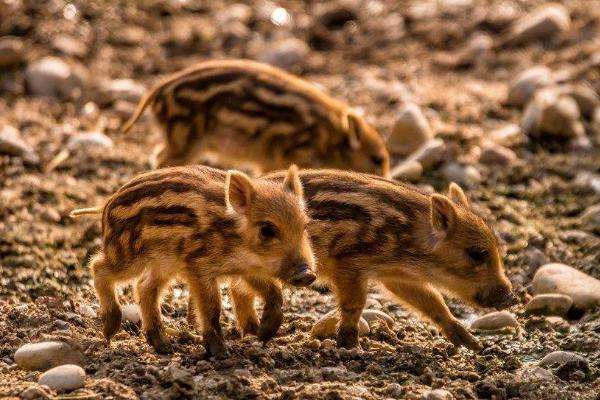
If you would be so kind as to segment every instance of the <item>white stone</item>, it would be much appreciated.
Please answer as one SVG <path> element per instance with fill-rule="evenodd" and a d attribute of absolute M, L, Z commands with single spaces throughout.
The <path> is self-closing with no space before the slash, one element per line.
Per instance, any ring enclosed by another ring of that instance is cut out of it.
<path fill-rule="evenodd" d="M 580 118 L 580 112 L 577 103 L 570 97 L 562 94 L 555 88 L 548 88 L 539 91 L 525 109 L 521 122 L 521 128 L 524 133 L 532 137 L 551 136 L 566 139 L 573 139 L 585 136 L 585 130 Z"/>
<path fill-rule="evenodd" d="M 555 263 L 551 263 L 543 266 L 537 270 L 532 282 L 532 294 L 544 294 L 548 293 L 563 294 L 569 296 L 573 301 L 573 305 L 578 308 L 585 310 L 591 309 L 600 306 L 600 280 L 594 278 L 565 264 Z"/>
<path fill-rule="evenodd" d="M 80 366 L 74 365 L 61 365 L 47 371 L 41 375 L 38 381 L 39 385 L 45 385 L 58 392 L 68 392 L 83 387 L 85 382 L 86 374 L 84 370 Z"/>
<path fill-rule="evenodd" d="M 18 130 L 10 126 L 4 126 L 0 132 L 0 154 L 5 154 L 22 158 L 26 162 L 32 164 L 39 164 L 39 158 L 33 147 L 23 140 L 20 135 Z"/>
<path fill-rule="evenodd" d="M 27 68 L 25 75 L 28 89 L 32 94 L 40 96 L 61 97 L 67 97 L 71 95 L 74 90 L 82 86 L 82 79 L 76 74 L 71 66 L 59 58 L 53 57 L 47 57 L 31 63 Z"/>
<path fill-rule="evenodd" d="M 479 157 L 479 162 L 487 165 L 508 166 L 515 162 L 517 158 L 516 153 L 510 149 L 497 144 L 492 142 L 486 142 L 482 147 L 480 156 Z"/>
<path fill-rule="evenodd" d="M 391 170 L 391 174 L 392 178 L 396 179 L 409 181 L 414 182 L 418 181 L 422 177 L 423 173 L 423 167 L 419 161 L 411 160 L 405 161 L 407 162 L 402 162 L 397 165 Z"/>
<path fill-rule="evenodd" d="M 261 52 L 258 57 L 260 61 L 277 66 L 281 68 L 288 69 L 295 67 L 303 63 L 309 54 L 310 50 L 307 44 L 301 40 L 293 38 L 288 38 L 272 43 Z"/>
<path fill-rule="evenodd" d="M 23 345 L 15 353 L 14 359 L 19 367 L 28 370 L 44 370 L 64 364 L 76 364 L 81 362 L 82 358 L 82 354 L 66 343 L 54 341 Z"/>
<path fill-rule="evenodd" d="M 510 86 L 506 103 L 510 105 L 521 107 L 534 97 L 533 96 L 538 89 L 551 85 L 553 81 L 551 70 L 544 66 L 536 66 L 524 71 L 512 82 Z"/>
<path fill-rule="evenodd" d="M 92 131 L 90 132 L 85 132 L 71 136 L 67 142 L 67 146 L 70 150 L 83 149 L 87 149 L 91 147 L 109 148 L 113 148 L 113 143 L 112 139 L 100 132 Z"/>
<path fill-rule="evenodd" d="M 388 142 L 388 147 L 391 152 L 402 156 L 406 156 L 411 154 L 433 138 L 433 132 L 427 120 L 421 110 L 419 106 L 413 103 L 408 103 L 399 110 L 393 130 Z"/>
<path fill-rule="evenodd" d="M 577 361 L 587 363 L 587 360 L 583 357 L 575 353 L 570 352 L 566 351 L 555 351 L 548 354 L 541 359 L 537 364 L 542 367 L 549 366 L 553 364 L 564 363 L 568 362 Z"/>
<path fill-rule="evenodd" d="M 513 45 L 525 44 L 537 40 L 546 40 L 554 37 L 570 29 L 571 21 L 568 11 L 562 4 L 551 3 L 534 10 L 531 14 L 524 17 L 517 21 L 512 28 L 507 39 L 506 43 Z"/>
<path fill-rule="evenodd" d="M 542 294 L 534 296 L 530 302 L 525 306 L 525 310 L 529 313 L 532 314 L 551 315 L 566 316 L 574 301 L 569 296 L 560 294 Z"/>
<path fill-rule="evenodd" d="M 127 304 L 122 307 L 122 316 L 124 321 L 128 321 L 134 324 L 136 324 L 140 323 L 141 319 L 141 315 L 139 305 L 135 304 Z"/>
<path fill-rule="evenodd" d="M 369 310 L 364 310 L 361 317 L 371 325 L 371 323 L 378 320 L 385 322 L 389 329 L 393 328 L 394 320 L 387 314 L 379 310 L 373 309 L 367 309 Z"/>
<path fill-rule="evenodd" d="M 471 327 L 472 329 L 493 331 L 496 330 L 500 330 L 506 328 L 515 328 L 520 326 L 518 322 L 513 314 L 507 311 L 495 311 L 478 318 L 472 322 Z"/>
<path fill-rule="evenodd" d="M 136 103 L 144 96 L 146 89 L 143 85 L 131 79 L 116 79 L 104 84 L 102 91 L 105 100 L 113 101 L 124 100 L 129 102 Z"/>
<path fill-rule="evenodd" d="M 325 315 L 318 321 L 315 324 L 312 328 L 310 334 L 312 338 L 323 339 L 329 338 L 333 338 L 336 336 L 336 332 L 338 320 L 338 316 L 336 311 L 331 311 Z M 370 332 L 370 328 L 366 320 L 362 316 L 359 321 L 359 325 L 358 328 L 360 336 L 368 335 Z"/>
<path fill-rule="evenodd" d="M 454 182 L 464 187 L 471 188 L 475 186 L 481 182 L 483 178 L 479 172 L 476 168 L 470 165 L 462 165 L 454 162 L 450 162 L 445 165 L 442 169 L 442 173 L 445 178 L 449 181 Z"/>

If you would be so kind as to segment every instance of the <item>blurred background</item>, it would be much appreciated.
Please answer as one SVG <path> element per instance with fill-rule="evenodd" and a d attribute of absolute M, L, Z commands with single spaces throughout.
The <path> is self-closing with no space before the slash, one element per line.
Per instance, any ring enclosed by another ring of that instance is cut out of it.
<path fill-rule="evenodd" d="M 565 398 L 596 398 L 599 389 L 600 313 L 581 306 L 559 321 L 517 313 L 524 330 L 520 335 L 493 335 L 483 338 L 489 349 L 478 357 L 454 350 L 427 324 L 375 292 L 369 306 L 394 316 L 395 330 L 373 327 L 361 354 L 336 350 L 330 343 L 311 340 L 307 334 L 314 322 L 334 305 L 331 295 L 310 290 L 286 292 L 286 318 L 281 336 L 265 349 L 250 339 L 233 343 L 231 359 L 208 364 L 195 352 L 193 343 L 181 339 L 180 353 L 172 359 L 159 358 L 144 346 L 134 321 L 125 328 L 120 345 L 108 350 L 97 335 L 96 302 L 86 262 L 100 244 L 100 226 L 92 220 L 73 222 L 67 215 L 72 208 L 99 204 L 134 175 L 148 169 L 148 155 L 161 138 L 148 113 L 127 136 L 120 133 L 121 124 L 132 115 L 141 96 L 164 76 L 207 59 L 248 58 L 275 65 L 305 78 L 356 109 L 388 141 L 397 178 L 408 180 L 427 190 L 445 190 L 451 180 L 462 185 L 481 214 L 491 221 L 503 244 L 507 271 L 523 304 L 529 301 L 535 272 L 544 264 L 559 261 L 587 274 L 586 288 L 600 294 L 600 199 L 600 1 L 437 0 L 225 1 L 54 1 L 0 0 L 0 332 L 0 389 L 0 395 L 18 396 L 38 378 L 34 373 L 15 369 L 12 357 L 19 345 L 49 337 L 74 339 L 85 355 L 88 380 L 82 394 L 100 398 L 177 398 L 186 397 L 243 398 Z M 585 360 L 551 372 L 527 369 L 529 362 L 557 349 L 580 352 Z M 169 297 L 163 312 L 173 325 L 185 324 L 185 291 L 179 286 Z M 467 322 L 478 315 L 465 305 L 453 303 L 452 312 Z M 226 312 L 229 339 L 236 335 L 231 314 Z M 600 297 L 592 295 L 592 304 L 600 304 Z"/>

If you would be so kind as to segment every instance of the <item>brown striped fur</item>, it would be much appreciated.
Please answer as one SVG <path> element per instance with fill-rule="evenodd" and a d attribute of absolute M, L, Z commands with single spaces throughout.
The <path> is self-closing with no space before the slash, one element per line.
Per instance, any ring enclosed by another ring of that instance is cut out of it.
<path fill-rule="evenodd" d="M 370 281 L 378 282 L 402 302 L 416 310 L 435 323 L 452 343 L 480 350 L 480 344 L 450 312 L 440 293 L 448 293 L 476 306 L 504 308 L 514 302 L 510 283 L 505 275 L 496 237 L 486 223 L 470 210 L 466 196 L 457 185 L 451 184 L 448 196 L 427 194 L 412 186 L 364 174 L 329 170 L 307 170 L 300 173 L 311 218 L 309 232 L 317 260 L 317 278 L 330 284 L 337 298 L 340 315 L 337 337 L 339 346 L 352 347 L 358 344 L 357 325 L 366 301 L 367 285 Z M 252 306 L 253 294 L 233 297 L 240 326 L 251 325 L 256 318 Z M 284 174 L 278 173 L 264 177 L 281 182 Z M 268 304 L 268 298 L 255 283 L 255 292 L 264 297 Z M 232 287 L 236 291 L 239 283 Z"/>
<path fill-rule="evenodd" d="M 220 164 L 231 166 L 251 166 L 258 171 L 271 171 L 284 168 L 293 163 L 302 167 L 347 169 L 387 176 L 390 168 L 389 155 L 381 136 L 347 105 L 332 98 L 310 83 L 275 67 L 248 60 L 215 60 L 201 63 L 168 77 L 158 84 L 141 100 L 135 113 L 122 129 L 127 132 L 141 115 L 146 107 L 151 105 L 155 116 L 164 134 L 164 143 L 156 152 L 156 165 L 160 167 L 200 163 L 208 156 L 217 157 Z"/>
<path fill-rule="evenodd" d="M 121 312 L 114 286 L 127 281 L 137 280 L 136 290 L 142 316 L 142 326 L 149 343 L 159 352 L 169 352 L 171 347 L 162 327 L 159 306 L 161 293 L 172 279 L 181 278 L 190 285 L 190 293 L 199 311 L 198 316 L 203 326 L 205 346 L 208 354 L 223 354 L 225 347 L 219 323 L 220 313 L 220 295 L 218 281 L 222 277 L 241 276 L 250 280 L 281 279 L 299 287 L 309 284 L 315 279 L 313 272 L 314 258 L 306 230 L 308 218 L 305 212 L 302 188 L 296 166 L 289 167 L 284 183 L 250 178 L 238 171 L 225 172 L 207 167 L 193 166 L 162 169 L 141 175 L 127 183 L 112 196 L 103 207 L 73 211 L 73 216 L 102 212 L 102 251 L 90 262 L 104 321 L 104 334 L 108 340 L 119 330 L 121 319 Z M 273 320 L 272 313 L 261 325 L 264 340 L 274 335 L 281 321 Z M 274 280 L 271 285 L 278 287 Z"/>

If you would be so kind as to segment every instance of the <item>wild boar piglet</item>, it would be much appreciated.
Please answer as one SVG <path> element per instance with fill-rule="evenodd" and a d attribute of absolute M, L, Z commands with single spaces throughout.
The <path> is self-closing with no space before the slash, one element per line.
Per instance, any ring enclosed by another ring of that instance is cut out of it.
<path fill-rule="evenodd" d="M 275 67 L 249 60 L 214 60 L 200 63 L 164 79 L 141 100 L 135 113 L 124 125 L 123 131 L 127 132 L 150 104 L 154 115 L 164 134 L 164 143 L 157 148 L 152 163 L 160 167 L 201 163 L 207 158 L 216 158 L 220 165 L 252 168 L 256 172 L 284 169 L 293 163 L 301 167 L 347 169 L 387 176 L 389 172 L 389 155 L 383 139 L 365 120 L 347 105 L 334 99 L 309 82 Z"/>
<path fill-rule="evenodd" d="M 227 172 L 202 166 L 165 168 L 140 175 L 119 189 L 102 207 L 77 210 L 71 216 L 102 213 L 102 249 L 91 261 L 94 283 L 100 303 L 104 335 L 109 340 L 120 328 L 122 315 L 115 289 L 119 283 L 136 280 L 135 289 L 141 310 L 142 328 L 149 343 L 159 353 L 171 352 L 171 346 L 162 326 L 159 306 L 161 294 L 172 279 L 179 278 L 188 282 L 203 330 L 203 341 L 209 355 L 223 354 L 226 350 L 220 325 L 221 302 L 218 281 L 224 277 L 239 276 L 254 280 L 269 280 L 271 286 L 278 287 L 276 280 L 282 280 L 296 286 L 307 286 L 314 280 L 314 258 L 306 229 L 308 221 L 297 167 L 291 166 L 282 182 L 253 179 L 238 171 Z M 269 311 L 260 326 L 264 340 L 274 335 L 280 323 L 281 315 Z"/>
<path fill-rule="evenodd" d="M 309 232 L 317 261 L 317 278 L 329 284 L 336 295 L 340 317 L 337 329 L 337 344 L 348 348 L 358 346 L 358 322 L 366 302 L 368 281 L 379 282 L 400 301 L 430 319 L 452 343 L 478 350 L 481 346 L 475 337 L 451 314 L 440 293 L 449 294 L 476 306 L 504 308 L 516 302 L 510 282 L 505 274 L 496 236 L 485 221 L 473 212 L 464 193 L 458 185 L 451 183 L 448 195 L 426 193 L 413 186 L 370 175 L 332 170 L 307 170 L 300 173 L 310 216 Z M 256 318 L 254 310 L 246 305 L 252 298 L 233 295 L 238 320 L 241 326 Z M 282 182 L 285 173 L 265 175 L 265 179 Z M 234 292 L 240 284 L 232 285 Z"/>

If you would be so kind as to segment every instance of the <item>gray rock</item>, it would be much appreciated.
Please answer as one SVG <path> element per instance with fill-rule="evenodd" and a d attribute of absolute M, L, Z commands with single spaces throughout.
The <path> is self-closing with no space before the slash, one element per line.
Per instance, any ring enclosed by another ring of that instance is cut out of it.
<path fill-rule="evenodd" d="M 28 370 L 45 370 L 54 367 L 66 364 L 77 364 L 81 362 L 83 357 L 81 353 L 66 343 L 54 341 L 43 342 L 21 346 L 15 353 L 14 360 L 20 368 Z"/>
<path fill-rule="evenodd" d="M 539 91 L 526 108 L 521 121 L 521 128 L 526 135 L 533 137 L 552 136 L 565 139 L 573 139 L 585 136 L 585 130 L 580 118 L 580 112 L 577 103 L 570 97 L 562 94 L 555 88 L 548 88 Z"/>
<path fill-rule="evenodd" d="M 41 375 L 38 381 L 39 385 L 45 385 L 58 392 L 68 392 L 83 387 L 85 382 L 86 374 L 84 370 L 80 366 L 74 365 L 61 365 L 47 371 Z"/>
<path fill-rule="evenodd" d="M 136 324 L 140 323 L 141 319 L 140 307 L 136 304 L 127 304 L 122 307 L 122 316 L 124 321 L 128 321 L 134 324 Z"/>
<path fill-rule="evenodd" d="M 16 65 L 20 63 L 24 60 L 24 48 L 23 43 L 20 39 L 11 37 L 4 37 L 0 39 L 0 68 L 5 68 L 10 67 Z"/>
<path fill-rule="evenodd" d="M 546 369 L 536 365 L 528 364 L 518 370 L 515 374 L 515 378 L 520 382 L 530 382 L 551 381 L 556 380 L 554 376 L 551 372 Z"/>
<path fill-rule="evenodd" d="M 568 295 L 573 301 L 573 305 L 580 309 L 587 310 L 600 306 L 600 280 L 594 278 L 567 265 L 558 263 L 551 263 L 543 266 L 538 270 L 534 276 L 532 283 L 532 294 L 547 294 L 551 293 Z"/>
<path fill-rule="evenodd" d="M 364 310 L 362 314 L 362 318 L 370 324 L 375 321 L 378 320 L 385 322 L 387 326 L 391 329 L 394 324 L 394 320 L 387 314 L 379 310 L 373 309 Z"/>
<path fill-rule="evenodd" d="M 537 66 L 524 71 L 512 82 L 510 86 L 506 103 L 510 105 L 521 107 L 531 100 L 538 89 L 551 85 L 553 82 L 552 73 L 546 66 Z"/>
<path fill-rule="evenodd" d="M 566 351 L 555 351 L 548 354 L 541 359 L 537 364 L 542 367 L 550 366 L 554 364 L 563 364 L 569 362 L 581 362 L 587 365 L 587 360 L 583 357 L 575 353 L 570 352 Z"/>
<path fill-rule="evenodd" d="M 293 38 L 289 38 L 272 43 L 259 54 L 258 59 L 263 62 L 286 69 L 290 69 L 298 66 L 304 63 L 309 54 L 310 50 L 307 44 L 301 40 Z"/>
<path fill-rule="evenodd" d="M 542 6 L 535 10 L 530 14 L 518 20 L 513 26 L 505 42 L 507 45 L 516 45 L 525 44 L 533 41 L 550 39 L 570 29 L 571 21 L 568 11 L 564 6 L 554 3 Z"/>
<path fill-rule="evenodd" d="M 532 300 L 525 306 L 525 310 L 530 314 L 566 316 L 574 301 L 569 296 L 560 294 L 542 294 L 534 296 Z"/>
<path fill-rule="evenodd" d="M 117 79 L 105 83 L 101 88 L 101 94 L 104 101 L 111 101 L 124 100 L 129 102 L 136 103 L 144 96 L 146 89 L 143 85 L 131 79 Z"/>
<path fill-rule="evenodd" d="M 501 330 L 505 328 L 516 328 L 520 326 L 518 322 L 513 314 L 507 311 L 495 311 L 478 318 L 472 322 L 471 327 L 473 329 L 488 331 Z"/>
<path fill-rule="evenodd" d="M 451 162 L 444 165 L 442 169 L 442 174 L 445 178 L 447 180 L 468 188 L 472 188 L 481 182 L 483 178 L 479 172 L 476 168 L 470 165 L 463 165 L 453 162 Z"/>
<path fill-rule="evenodd" d="M 20 136 L 18 130 L 10 126 L 4 126 L 0 132 L 0 154 L 6 154 L 8 155 L 22 158 L 24 162 L 34 165 L 39 164 L 39 158 L 33 147 L 23 140 Z"/>
<path fill-rule="evenodd" d="M 28 89 L 33 95 L 55 97 L 68 97 L 74 94 L 75 91 L 83 86 L 83 82 L 81 78 L 69 64 L 58 58 L 54 57 L 47 57 L 29 64 L 25 73 L 25 76 Z"/>
<path fill-rule="evenodd" d="M 479 158 L 479 162 L 487 165 L 508 166 L 512 164 L 517 160 L 517 156 L 515 152 L 510 149 L 497 144 L 493 142 L 486 142 L 482 147 L 481 153 Z"/>
<path fill-rule="evenodd" d="M 433 132 L 427 120 L 423 114 L 419 106 L 413 103 L 410 103 L 405 105 L 399 110 L 393 130 L 388 142 L 388 147 L 392 153 L 404 156 L 411 154 L 433 138 Z"/>
<path fill-rule="evenodd" d="M 318 321 L 315 324 L 312 328 L 310 334 L 312 338 L 323 339 L 336 337 L 336 329 L 338 321 L 338 316 L 336 311 L 332 311 L 325 315 Z M 370 329 L 369 325 L 365 319 L 362 316 L 359 321 L 359 335 L 362 336 L 370 334 Z"/>

